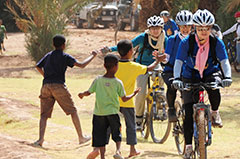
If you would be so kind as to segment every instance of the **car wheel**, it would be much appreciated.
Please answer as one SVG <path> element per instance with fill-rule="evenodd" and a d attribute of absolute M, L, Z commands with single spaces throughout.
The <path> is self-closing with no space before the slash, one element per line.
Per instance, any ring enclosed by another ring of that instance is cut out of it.
<path fill-rule="evenodd" d="M 94 27 L 94 20 L 89 13 L 87 16 L 87 28 L 91 29 L 92 28 Z"/>
<path fill-rule="evenodd" d="M 78 28 L 83 28 L 83 21 L 81 19 L 77 19 L 76 22 L 77 29 Z"/>

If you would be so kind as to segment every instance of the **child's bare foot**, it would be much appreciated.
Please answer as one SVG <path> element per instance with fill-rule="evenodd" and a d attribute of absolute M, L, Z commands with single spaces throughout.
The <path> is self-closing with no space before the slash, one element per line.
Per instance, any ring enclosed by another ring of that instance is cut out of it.
<path fill-rule="evenodd" d="M 42 141 L 38 140 L 34 142 L 33 145 L 34 146 L 38 147 L 38 146 L 42 147 L 43 141 L 42 139 Z"/>
<path fill-rule="evenodd" d="M 80 139 L 79 140 L 79 144 L 81 144 L 85 143 L 90 140 L 91 140 L 91 137 L 89 136 L 84 136 Z"/>
<path fill-rule="evenodd" d="M 141 153 L 138 151 L 134 151 L 136 152 L 130 152 L 129 156 L 128 157 L 128 158 L 139 155 Z"/>
<path fill-rule="evenodd" d="M 117 151 L 115 155 L 112 157 L 115 159 L 125 159 L 121 156 L 121 152 L 119 151 Z"/>
<path fill-rule="evenodd" d="M 100 153 L 99 152 L 99 148 L 95 148 L 93 151 L 88 154 L 87 159 L 95 159 Z"/>

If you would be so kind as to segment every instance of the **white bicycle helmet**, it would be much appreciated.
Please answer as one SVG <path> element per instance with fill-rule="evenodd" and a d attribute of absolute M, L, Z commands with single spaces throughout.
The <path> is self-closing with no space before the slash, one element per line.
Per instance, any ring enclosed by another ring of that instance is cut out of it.
<path fill-rule="evenodd" d="M 166 10 L 165 10 L 160 13 L 160 17 L 166 16 L 166 17 L 170 16 L 170 13 Z"/>
<path fill-rule="evenodd" d="M 178 25 L 191 25 L 193 24 L 192 19 L 193 15 L 192 12 L 191 12 L 187 10 L 183 10 L 179 12 L 178 12 L 176 16 L 176 20 L 175 20 Z"/>
<path fill-rule="evenodd" d="M 159 26 L 163 27 L 164 23 L 163 17 L 162 19 L 160 16 L 153 15 L 155 16 L 153 16 L 149 18 L 148 17 L 147 24 L 148 28 L 151 27 Z"/>
<path fill-rule="evenodd" d="M 200 10 L 200 9 L 196 11 L 193 16 L 193 24 L 197 26 L 209 26 L 214 24 L 215 23 L 215 19 L 212 13 L 206 9 L 202 10 Z"/>

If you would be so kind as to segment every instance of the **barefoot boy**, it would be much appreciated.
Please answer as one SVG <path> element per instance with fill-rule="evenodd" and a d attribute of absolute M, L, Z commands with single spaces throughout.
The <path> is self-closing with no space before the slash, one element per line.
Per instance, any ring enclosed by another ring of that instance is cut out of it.
<path fill-rule="evenodd" d="M 65 37 L 61 35 L 56 35 L 53 39 L 53 43 L 55 50 L 48 53 L 38 62 L 36 68 L 44 77 L 43 81 L 43 85 L 41 89 L 40 102 L 41 100 L 41 116 L 39 126 L 39 138 L 34 144 L 39 146 L 43 146 L 42 145 L 44 141 L 44 136 L 47 123 L 47 119 L 51 117 L 52 112 L 55 101 L 59 102 L 58 103 L 66 114 L 67 115 L 71 114 L 72 121 L 74 125 L 78 135 L 79 143 L 80 144 L 84 143 L 91 139 L 89 136 L 83 136 L 80 121 L 77 112 L 77 110 L 74 104 L 70 94 L 65 84 L 65 73 L 68 66 L 71 67 L 76 66 L 82 68 L 89 64 L 92 60 L 97 54 L 94 50 L 91 55 L 81 63 L 79 62 L 71 56 L 63 52 L 65 48 Z"/>
<path fill-rule="evenodd" d="M 121 141 L 121 134 L 120 130 L 121 128 L 120 119 L 118 114 L 119 110 L 119 101 L 118 97 L 120 97 L 122 101 L 126 102 L 138 93 L 140 89 L 136 89 L 131 95 L 127 96 L 125 95 L 125 91 L 123 85 L 121 81 L 115 77 L 115 73 L 117 72 L 118 68 L 118 58 L 114 55 L 110 54 L 104 57 L 104 66 L 107 72 L 102 76 L 98 76 L 94 81 L 88 91 L 83 92 L 78 94 L 81 99 L 85 96 L 89 96 L 91 93 L 96 92 L 96 99 L 93 118 L 93 129 L 92 134 L 93 138 L 92 145 L 95 149 L 100 149 L 101 159 L 105 159 L 105 147 L 108 135 L 107 132 L 109 126 L 111 130 L 112 138 L 116 144 L 116 153 L 113 157 L 116 159 L 124 159 L 121 155 L 120 149 Z"/>

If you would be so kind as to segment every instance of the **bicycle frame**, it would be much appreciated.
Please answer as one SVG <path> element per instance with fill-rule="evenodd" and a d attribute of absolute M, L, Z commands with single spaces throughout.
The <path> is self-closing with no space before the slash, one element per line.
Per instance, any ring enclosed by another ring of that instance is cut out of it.
<path fill-rule="evenodd" d="M 145 139 L 148 138 L 150 132 L 152 138 L 155 143 L 164 143 L 167 139 L 169 135 L 171 127 L 171 125 L 168 121 L 167 112 L 167 103 L 166 98 L 164 94 L 164 89 L 159 85 L 160 83 L 161 74 L 160 70 L 154 70 L 153 72 L 149 73 L 148 84 L 148 92 L 146 97 L 147 103 L 147 109 L 144 116 L 145 118 L 143 124 L 144 122 L 143 128 L 141 131 L 144 136 Z M 150 75 L 153 79 L 153 82 L 151 86 L 150 84 Z"/>
<path fill-rule="evenodd" d="M 160 119 L 157 115 L 157 109 L 156 111 L 157 101 L 156 96 L 162 94 L 163 90 L 162 91 L 159 85 L 159 81 L 160 73 L 156 71 L 156 72 L 152 72 L 149 77 L 148 80 L 148 93 L 146 97 L 149 102 L 148 112 L 151 112 L 151 109 L 153 109 L 154 117 L 154 119 L 161 120 L 163 121 L 164 120 L 168 117 L 167 116 L 165 105 L 163 105 L 163 116 L 160 117 Z M 153 76 L 153 73 L 155 74 L 154 80 L 152 86 L 150 86 L 150 76 Z"/>

